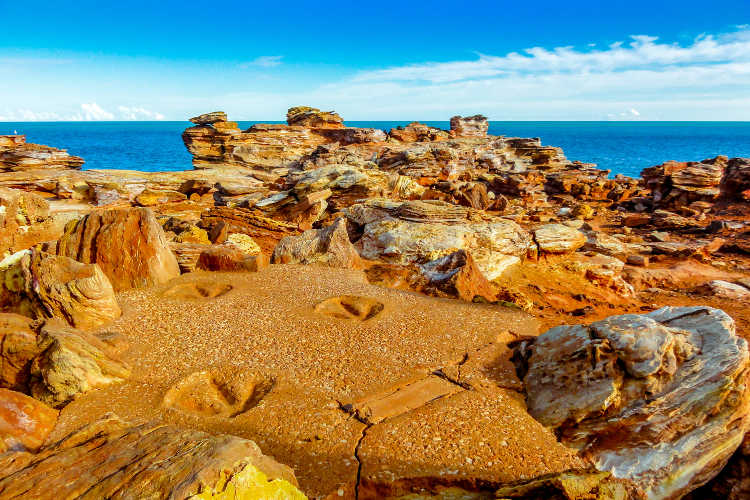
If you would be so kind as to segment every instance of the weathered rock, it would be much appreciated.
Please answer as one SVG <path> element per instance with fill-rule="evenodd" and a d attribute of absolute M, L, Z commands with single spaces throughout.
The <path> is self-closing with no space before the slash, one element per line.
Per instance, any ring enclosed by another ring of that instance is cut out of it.
<path fill-rule="evenodd" d="M 251 441 L 228 435 L 213 436 L 205 433 L 161 424 L 146 424 L 133 426 L 112 415 L 108 415 L 34 454 L 12 453 L 0 456 L 0 496 L 9 499 L 34 498 L 42 500 L 73 498 L 225 499 L 240 498 L 251 500 L 272 499 L 302 500 L 306 498 L 296 487 L 297 482 L 291 469 L 262 454 L 257 445 Z"/>
<path fill-rule="evenodd" d="M 420 268 L 427 282 L 420 290 L 429 295 L 457 298 L 469 301 L 479 298 L 492 303 L 498 299 L 496 290 L 479 269 L 470 254 L 463 250 L 459 250 L 436 260 L 423 264 Z"/>
<path fill-rule="evenodd" d="M 750 393 L 746 384 L 749 367 L 747 342 L 736 335 L 732 319 L 720 310 L 703 307 L 666 307 L 648 314 L 614 316 L 587 326 L 583 325 L 555 327 L 539 337 L 534 344 L 524 380 L 530 413 L 546 426 L 556 428 L 563 442 L 581 449 L 592 458 L 598 469 L 612 472 L 615 477 L 633 480 L 653 499 L 676 499 L 709 480 L 719 472 L 741 441 L 749 423 Z"/>
<path fill-rule="evenodd" d="M 39 354 L 31 363 L 29 384 L 32 396 L 54 407 L 61 407 L 84 392 L 122 381 L 130 376 L 130 369 L 124 364 L 113 357 L 113 347 L 93 335 L 68 328 L 58 323 L 47 323 L 40 331 L 38 340 Z"/>
<path fill-rule="evenodd" d="M 268 257 L 261 253 L 249 255 L 240 248 L 232 244 L 227 243 L 222 245 L 207 245 L 201 251 L 194 268 L 209 271 L 244 271 L 255 272 L 265 268 L 268 264 Z"/>
<path fill-rule="evenodd" d="M 209 125 L 214 124 L 218 122 L 227 122 L 227 116 L 225 112 L 221 111 L 217 111 L 203 114 L 192 118 L 191 117 L 189 121 L 195 124 L 200 125 Z"/>
<path fill-rule="evenodd" d="M 31 250 L 24 250 L 8 257 L 0 263 L 0 306 L 5 311 L 18 313 L 35 318 L 59 318 L 78 328 L 89 329 L 105 324 L 119 317 L 121 312 L 116 300 L 112 286 L 97 264 L 83 264 L 69 258 Z"/>
<path fill-rule="evenodd" d="M 80 169 L 84 162 L 82 158 L 69 155 L 66 150 L 30 143 L 26 143 L 25 138 L 21 140 L 15 139 L 11 141 L 6 140 L 0 143 L 0 171 L 25 171 L 33 169 Z"/>
<path fill-rule="evenodd" d="M 722 280 L 712 280 L 706 284 L 706 289 L 711 295 L 723 298 L 738 300 L 750 300 L 750 289 L 749 289 L 742 285 Z"/>
<path fill-rule="evenodd" d="M 750 498 L 750 432 L 745 437 L 742 444 L 719 475 L 703 487 L 695 491 L 686 497 L 685 500 L 701 500 L 709 498 L 728 500 L 742 500 Z"/>
<path fill-rule="evenodd" d="M 548 224 L 539 228 L 534 231 L 534 238 L 539 248 L 540 252 L 554 254 L 562 254 L 574 252 L 583 246 L 586 242 L 586 236 L 580 231 L 562 224 Z"/>
<path fill-rule="evenodd" d="M 287 122 L 290 126 L 294 125 L 315 128 L 343 128 L 343 119 L 336 113 L 332 111 L 328 112 L 321 112 L 319 109 L 306 106 L 290 107 L 286 116 Z"/>
<path fill-rule="evenodd" d="M 161 284 L 178 275 L 179 271 L 177 260 L 169 248 L 163 231 L 150 210 L 142 208 L 95 211 L 68 225 L 59 241 L 57 253 L 85 263 L 97 263 L 110 280 L 113 287 L 117 290 Z"/>
<path fill-rule="evenodd" d="M 0 318 L 0 388 L 8 388 L 21 391 L 26 390 L 29 373 L 30 364 L 39 352 L 35 322 L 27 317 L 9 313 L 1 313 Z"/>
<path fill-rule="evenodd" d="M 29 248 L 38 243 L 55 239 L 59 236 L 59 230 L 54 224 L 49 215 L 49 205 L 46 200 L 35 194 L 13 189 L 0 189 L 0 255 L 6 252 L 13 253 L 17 251 Z"/>
<path fill-rule="evenodd" d="M 309 230 L 298 236 L 288 236 L 282 239 L 273 251 L 272 262 L 287 264 L 322 264 L 327 266 L 354 269 L 360 269 L 363 265 L 357 251 L 350 241 L 345 218 L 338 218 L 327 228 Z"/>
<path fill-rule="evenodd" d="M 531 242 L 530 235 L 515 223 L 505 219 L 487 217 L 470 220 L 469 210 L 445 203 L 416 201 L 403 203 L 395 203 L 382 200 L 370 200 L 366 203 L 354 205 L 345 211 L 349 220 L 362 228 L 362 236 L 356 244 L 365 259 L 403 265 L 414 263 L 421 264 L 438 259 L 459 250 L 465 250 L 469 252 L 484 276 L 491 281 L 519 262 L 526 254 Z"/>
<path fill-rule="evenodd" d="M 45 404 L 22 393 L 0 388 L 0 453 L 10 450 L 17 451 L 36 451 L 43 443 L 54 427 L 59 413 Z"/>
<path fill-rule="evenodd" d="M 261 253 L 261 247 L 249 236 L 242 233 L 230 233 L 227 238 L 227 244 L 231 244 L 241 250 L 245 255 L 256 255 Z"/>
<path fill-rule="evenodd" d="M 135 197 L 135 202 L 141 206 L 148 207 L 173 202 L 185 201 L 188 197 L 179 191 L 167 190 L 146 189 Z"/>
<path fill-rule="evenodd" d="M 486 136 L 489 125 L 487 118 L 481 115 L 476 115 L 468 117 L 455 116 L 450 119 L 450 129 L 455 132 L 457 136 L 469 136 L 482 137 Z"/>

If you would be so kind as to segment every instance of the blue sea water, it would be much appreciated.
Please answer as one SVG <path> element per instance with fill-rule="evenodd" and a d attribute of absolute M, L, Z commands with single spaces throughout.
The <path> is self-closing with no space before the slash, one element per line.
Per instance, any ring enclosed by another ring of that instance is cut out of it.
<path fill-rule="evenodd" d="M 562 147 L 568 159 L 599 164 L 601 168 L 637 177 L 642 169 L 668 160 L 695 161 L 719 155 L 750 157 L 750 122 L 491 122 L 489 134 L 522 137 L 540 137 L 543 144 Z M 85 158 L 87 169 L 132 169 L 146 171 L 171 171 L 191 168 L 191 159 L 181 140 L 181 132 L 191 124 L 187 122 L 36 122 L 14 123 L 0 123 L 0 134 L 18 132 L 26 135 L 29 142 L 67 149 L 70 153 Z M 373 127 L 387 130 L 409 122 L 385 121 L 347 121 L 348 126 Z M 447 130 L 449 122 L 423 122 Z M 247 128 L 256 122 L 240 122 L 240 128 Z"/>

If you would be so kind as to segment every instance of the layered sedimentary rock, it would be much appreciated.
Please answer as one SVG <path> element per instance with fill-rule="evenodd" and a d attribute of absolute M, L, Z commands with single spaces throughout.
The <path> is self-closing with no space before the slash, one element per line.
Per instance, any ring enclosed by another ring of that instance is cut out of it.
<path fill-rule="evenodd" d="M 69 155 L 66 150 L 26 142 L 24 136 L 0 136 L 0 171 L 22 171 L 39 168 L 50 169 L 80 169 L 84 162 L 82 158 Z"/>
<path fill-rule="evenodd" d="M 78 328 L 89 329 L 105 324 L 120 316 L 121 311 L 115 297 L 113 288 L 108 279 L 97 264 L 85 264 L 63 256 L 52 255 L 34 250 L 23 250 L 4 259 L 0 264 L 0 305 L 4 311 L 17 313 L 40 319 L 47 318 L 59 318 Z"/>
<path fill-rule="evenodd" d="M 116 290 L 160 284 L 180 274 L 178 264 L 167 243 L 163 230 L 150 210 L 141 208 L 96 211 L 68 225 L 57 246 L 57 253 L 74 259 L 80 262 L 97 264 L 107 276 Z"/>
<path fill-rule="evenodd" d="M 426 263 L 460 250 L 470 252 L 477 266 L 488 279 L 494 279 L 521 260 L 526 254 L 531 243 L 531 236 L 515 223 L 505 219 L 486 217 L 473 217 L 469 210 L 445 203 L 417 201 L 400 203 L 383 200 L 370 200 L 365 203 L 355 205 L 346 210 L 347 217 L 360 228 L 361 236 L 356 244 L 362 256 L 367 259 L 397 264 Z"/>
<path fill-rule="evenodd" d="M 471 136 L 482 137 L 486 136 L 489 125 L 487 118 L 482 115 L 473 115 L 475 116 L 467 117 L 455 116 L 450 119 L 450 128 L 457 136 Z"/>
<path fill-rule="evenodd" d="M 262 454 L 256 444 L 251 441 L 227 435 L 212 436 L 201 432 L 159 424 L 131 425 L 109 414 L 101 420 L 82 428 L 63 439 L 44 448 L 37 454 L 18 452 L 0 455 L 0 496 L 7 499 L 24 498 L 52 499 L 65 498 L 143 498 L 165 499 L 174 498 L 213 499 L 302 499 L 306 498 L 296 487 L 296 480 L 291 469 Z"/>
<path fill-rule="evenodd" d="M 749 363 L 747 342 L 736 335 L 733 320 L 722 311 L 705 307 L 666 307 L 648 314 L 615 316 L 587 325 L 556 327 L 539 337 L 532 347 L 524 382 L 527 391 L 529 412 L 544 425 L 556 429 L 563 442 L 578 448 L 593 459 L 598 469 L 635 482 L 653 499 L 676 499 L 715 476 L 740 444 L 750 421 L 750 391 L 747 385 Z"/>
<path fill-rule="evenodd" d="M 731 200 L 747 200 L 748 196 L 746 192 L 750 184 L 745 180 L 750 164 L 750 158 L 734 158 L 730 159 L 725 156 L 718 156 L 698 162 L 680 162 L 672 161 L 642 170 L 642 174 L 645 184 L 652 192 L 654 204 L 659 207 L 672 208 L 684 207 L 696 202 L 713 202 L 720 198 Z"/>

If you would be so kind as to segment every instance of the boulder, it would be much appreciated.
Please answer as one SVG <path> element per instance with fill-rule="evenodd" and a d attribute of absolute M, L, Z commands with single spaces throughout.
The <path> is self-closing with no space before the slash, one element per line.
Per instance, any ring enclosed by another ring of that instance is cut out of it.
<path fill-rule="evenodd" d="M 552 254 L 565 254 L 574 252 L 583 246 L 587 240 L 586 236 L 580 230 L 561 224 L 548 224 L 539 228 L 534 231 L 534 238 L 539 248 L 540 252 Z"/>
<path fill-rule="evenodd" d="M 746 301 L 750 300 L 750 289 L 749 289 L 742 285 L 722 280 L 713 280 L 708 282 L 705 287 L 708 293 L 717 297 L 735 300 L 741 300 Z"/>
<path fill-rule="evenodd" d="M 123 381 L 130 376 L 130 370 L 127 365 L 117 360 L 115 348 L 93 335 L 69 328 L 57 322 L 52 322 L 44 325 L 39 334 L 38 345 L 40 352 L 34 359 L 30 368 L 29 388 L 33 397 L 53 407 L 62 407 L 79 395 L 87 391 Z"/>
<path fill-rule="evenodd" d="M 39 352 L 37 344 L 37 335 L 35 322 L 27 317 L 10 313 L 0 313 L 0 388 L 8 388 L 21 391 L 26 390 L 31 362 Z"/>
<path fill-rule="evenodd" d="M 157 423 L 131 425 L 110 414 L 33 454 L 19 452 L 0 455 L 0 497 L 7 499 L 23 499 L 56 500 L 60 498 L 222 499 L 239 498 L 251 500 L 272 499 L 302 500 L 306 498 L 298 489 L 292 469 L 263 454 L 255 442 L 228 435 L 210 435 L 203 432 Z"/>
<path fill-rule="evenodd" d="M 397 203 L 384 200 L 369 200 L 364 203 L 355 205 L 344 211 L 353 224 L 361 227 L 362 235 L 357 244 L 363 258 L 370 260 L 402 265 L 426 263 L 460 250 L 469 252 L 482 274 L 489 280 L 493 280 L 520 262 L 527 252 L 531 243 L 530 235 L 513 221 L 495 217 L 481 216 L 471 219 L 472 213 L 468 209 L 441 202 L 412 201 L 403 203 Z"/>
<path fill-rule="evenodd" d="M 244 271 L 255 272 L 265 268 L 268 264 L 268 257 L 261 253 L 249 255 L 240 248 L 232 244 L 227 243 L 220 245 L 206 245 L 201 251 L 194 268 L 209 271 Z"/>
<path fill-rule="evenodd" d="M 29 316 L 33 318 L 59 318 L 78 328 L 89 329 L 103 325 L 119 317 L 121 312 L 109 280 L 97 264 L 84 264 L 67 257 L 49 254 L 33 250 L 24 250 L 10 256 L 0 262 L 0 306 L 3 310 Z"/>
<path fill-rule="evenodd" d="M 130 208 L 95 211 L 78 220 L 68 224 L 58 244 L 57 253 L 84 263 L 97 263 L 110 280 L 114 289 L 118 291 L 131 288 L 151 286 L 161 284 L 179 275 L 179 267 L 176 259 L 169 247 L 163 230 L 150 210 L 146 208 Z"/>
<path fill-rule="evenodd" d="M 634 481 L 653 499 L 677 499 L 705 483 L 719 472 L 739 445 L 750 422 L 750 391 L 746 383 L 750 365 L 747 342 L 736 335 L 734 321 L 722 311 L 706 307 L 665 307 L 647 314 L 614 316 L 588 325 L 558 326 L 538 337 L 532 348 L 524 381 L 529 412 L 544 425 L 555 429 L 563 442 L 590 456 L 599 470 L 612 472 L 615 477 Z"/>
<path fill-rule="evenodd" d="M 135 197 L 135 202 L 139 205 L 145 207 L 160 205 L 167 203 L 184 201 L 188 198 L 186 195 L 178 191 L 170 190 L 159 190 L 147 188 Z"/>
<path fill-rule="evenodd" d="M 297 236 L 288 236 L 280 240 L 273 253 L 272 262 L 286 264 L 322 264 L 327 266 L 354 269 L 359 269 L 363 267 L 360 256 L 349 238 L 346 218 L 337 218 L 330 226 L 320 229 L 311 229 Z"/>
<path fill-rule="evenodd" d="M 58 416 L 58 412 L 41 402 L 22 393 L 0 388 L 0 453 L 8 451 L 36 451 L 43 443 L 56 424 Z"/>
<path fill-rule="evenodd" d="M 34 452 L 41 446 L 57 422 L 58 412 L 41 402 L 22 393 L 0 388 L 0 454 L 9 450 L 18 451 L 26 450 Z"/>
<path fill-rule="evenodd" d="M 744 500 L 750 497 L 750 433 L 747 433 L 742 444 L 719 475 L 706 485 L 687 496 L 684 500 L 703 500 L 709 498 L 727 500 Z"/>
<path fill-rule="evenodd" d="M 464 250 L 459 250 L 450 254 L 420 266 L 423 276 L 427 281 L 420 291 L 429 295 L 457 298 L 472 302 L 476 297 L 489 302 L 497 301 L 497 293 L 494 287 L 480 271 L 470 254 Z"/>

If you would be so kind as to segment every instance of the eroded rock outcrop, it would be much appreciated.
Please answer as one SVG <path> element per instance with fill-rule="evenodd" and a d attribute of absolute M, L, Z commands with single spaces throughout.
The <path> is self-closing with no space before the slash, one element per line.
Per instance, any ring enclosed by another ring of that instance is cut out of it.
<path fill-rule="evenodd" d="M 13 312 L 40 319 L 49 318 L 59 318 L 78 328 L 90 329 L 107 323 L 121 316 L 121 311 L 115 297 L 113 288 L 108 279 L 97 264 L 84 264 L 64 256 L 59 256 L 33 250 L 23 250 L 4 259 L 0 264 L 0 305 L 4 311 Z"/>
<path fill-rule="evenodd" d="M 298 236 L 288 236 L 282 239 L 274 250 L 272 259 L 274 263 L 291 264 L 321 264 L 333 267 L 338 267 L 352 269 L 358 269 L 362 267 L 362 263 L 359 254 L 350 241 L 345 218 L 338 218 L 328 227 L 321 229 L 311 229 Z"/>
<path fill-rule="evenodd" d="M 477 266 L 488 279 L 492 280 L 520 261 L 527 253 L 531 240 L 530 235 L 515 223 L 506 219 L 477 216 L 467 209 L 442 202 L 416 201 L 400 203 L 383 200 L 369 200 L 365 203 L 354 205 L 345 211 L 349 220 L 360 227 L 362 235 L 356 243 L 361 255 L 366 259 L 404 265 L 414 263 L 421 264 L 438 259 L 459 250 L 470 252 Z"/>
<path fill-rule="evenodd" d="M 580 449 L 591 457 L 599 470 L 612 472 L 614 476 L 634 481 L 653 499 L 677 499 L 716 475 L 740 444 L 749 424 L 750 391 L 747 385 L 749 364 L 747 342 L 736 335 L 733 320 L 722 311 L 706 307 L 666 307 L 648 314 L 615 316 L 587 325 L 555 327 L 539 337 L 533 345 L 524 382 L 527 390 L 529 412 L 544 425 L 556 429 L 563 442 Z"/>
<path fill-rule="evenodd" d="M 116 290 L 161 284 L 180 274 L 178 263 L 167 242 L 163 230 L 150 210 L 142 208 L 98 210 L 68 225 L 57 246 L 57 253 L 84 263 L 96 263 L 107 276 Z"/>
<path fill-rule="evenodd" d="M 66 150 L 26 142 L 25 136 L 19 135 L 12 136 L 0 136 L 0 171 L 21 171 L 40 168 L 49 169 L 80 169 L 84 162 L 82 158 L 69 155 Z"/>
<path fill-rule="evenodd" d="M 34 359 L 30 367 L 29 385 L 32 396 L 54 407 L 62 407 L 79 395 L 88 391 L 122 381 L 130 376 L 130 370 L 128 366 L 117 359 L 115 348 L 93 335 L 66 327 L 56 322 L 52 322 L 44 325 L 39 334 L 37 345 L 40 352 Z"/>
<path fill-rule="evenodd" d="M 108 415 L 34 454 L 20 452 L 0 454 L 0 496 L 7 499 L 34 498 L 42 499 L 81 498 L 227 499 L 231 498 L 256 499 L 302 499 L 306 498 L 296 487 L 297 482 L 291 469 L 262 454 L 257 445 L 251 441 L 227 435 L 212 436 L 201 432 L 160 424 L 131 425 L 112 415 Z"/>
<path fill-rule="evenodd" d="M 29 373 L 30 364 L 39 352 L 37 341 L 36 322 L 25 316 L 9 313 L 0 313 L 0 387 L 21 391 L 26 390 Z"/>

